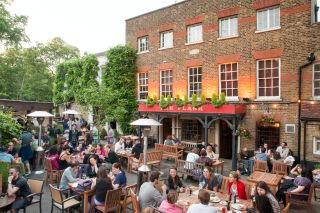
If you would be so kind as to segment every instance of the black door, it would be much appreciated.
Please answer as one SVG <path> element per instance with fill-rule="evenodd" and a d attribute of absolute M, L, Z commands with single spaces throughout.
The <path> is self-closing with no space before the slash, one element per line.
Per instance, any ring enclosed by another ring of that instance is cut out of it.
<path fill-rule="evenodd" d="M 172 119 L 170 118 L 164 118 L 162 122 L 163 126 L 163 139 L 162 143 L 163 143 L 165 139 L 166 139 L 168 135 L 172 135 Z"/>
<path fill-rule="evenodd" d="M 231 159 L 232 157 L 232 130 L 231 130 L 226 122 L 222 120 L 220 120 L 220 146 L 219 144 L 220 156 L 222 158 Z"/>

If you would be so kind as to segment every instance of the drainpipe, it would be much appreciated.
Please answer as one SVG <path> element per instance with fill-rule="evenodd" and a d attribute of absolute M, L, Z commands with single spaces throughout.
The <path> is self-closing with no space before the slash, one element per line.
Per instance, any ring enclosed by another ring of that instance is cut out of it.
<path fill-rule="evenodd" d="M 298 96 L 298 159 L 300 162 L 301 158 L 301 104 L 302 86 L 302 72 L 304 68 L 310 65 L 315 61 L 315 57 L 314 53 L 310 53 L 308 57 L 307 58 L 308 62 L 300 66 L 299 65 L 298 71 L 299 79 Z"/>

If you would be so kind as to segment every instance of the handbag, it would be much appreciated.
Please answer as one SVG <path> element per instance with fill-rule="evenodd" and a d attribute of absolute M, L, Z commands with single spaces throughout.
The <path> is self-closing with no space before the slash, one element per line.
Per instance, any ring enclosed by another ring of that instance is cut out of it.
<path fill-rule="evenodd" d="M 92 180 L 88 179 L 89 180 L 81 180 L 79 181 L 77 186 L 75 190 L 78 192 L 84 192 L 90 190 L 92 185 Z"/>

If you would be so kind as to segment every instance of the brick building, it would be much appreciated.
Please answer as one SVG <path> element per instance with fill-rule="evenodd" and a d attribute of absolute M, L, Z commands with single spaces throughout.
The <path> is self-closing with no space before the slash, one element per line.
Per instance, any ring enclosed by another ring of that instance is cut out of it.
<path fill-rule="evenodd" d="M 126 20 L 126 42 L 138 50 L 137 71 L 138 86 L 137 93 L 140 102 L 139 111 L 160 120 L 164 125 L 153 134 L 158 134 L 161 142 L 169 134 L 175 134 L 183 140 L 204 141 L 218 144 L 218 151 L 222 157 L 231 158 L 231 151 L 246 146 L 250 149 L 256 149 L 266 141 L 273 148 L 286 141 L 295 154 L 308 161 L 316 161 L 320 159 L 320 118 L 319 114 L 320 86 L 320 23 L 319 0 L 297 0 L 293 1 L 277 0 L 219 0 L 215 1 L 205 0 L 187 0 L 176 4 Z M 162 111 L 158 106 L 146 107 L 144 102 L 147 96 L 165 96 L 180 97 L 204 94 L 209 102 L 213 92 L 217 94 L 226 93 L 228 104 L 222 107 L 245 107 L 245 112 L 224 112 L 213 108 L 212 111 L 199 112 L 188 104 L 190 109 L 187 114 L 180 108 L 173 106 Z M 233 134 L 238 126 L 248 128 L 253 136 L 249 139 L 241 138 L 236 145 L 232 146 Z M 307 124 L 311 125 L 304 138 L 304 125 L 299 122 L 299 111 L 305 119 L 313 118 Z M 260 123 L 262 115 L 273 119 L 270 124 Z M 299 101 L 299 69 L 301 65 L 301 97 Z M 315 60 L 311 57 L 307 60 L 310 53 L 315 53 Z M 311 115 L 318 114 L 317 119 Z"/>

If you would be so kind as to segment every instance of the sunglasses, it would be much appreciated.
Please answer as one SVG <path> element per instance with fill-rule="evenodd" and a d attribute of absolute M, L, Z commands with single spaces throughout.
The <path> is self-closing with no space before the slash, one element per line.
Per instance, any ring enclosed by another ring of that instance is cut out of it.
<path fill-rule="evenodd" d="M 15 173 L 13 172 L 8 172 L 9 175 L 13 175 Z"/>

